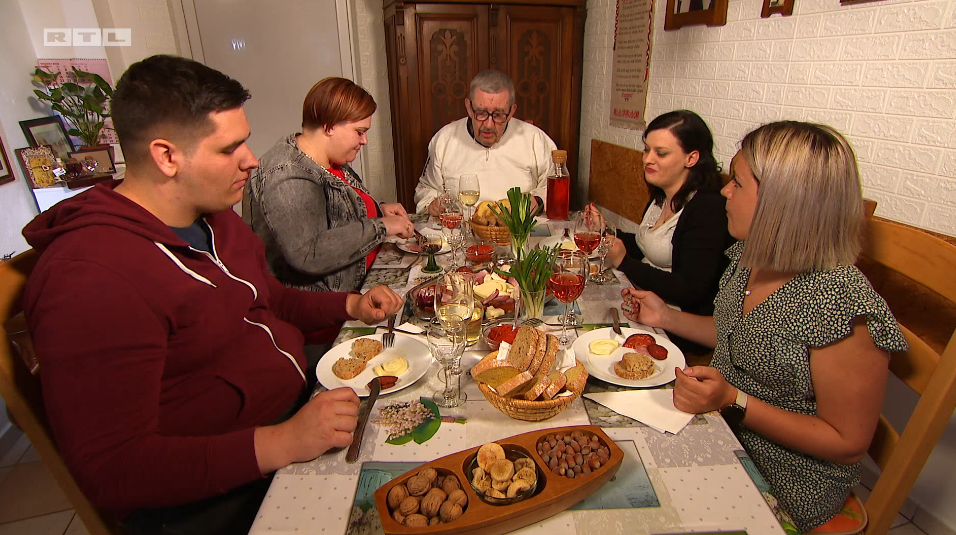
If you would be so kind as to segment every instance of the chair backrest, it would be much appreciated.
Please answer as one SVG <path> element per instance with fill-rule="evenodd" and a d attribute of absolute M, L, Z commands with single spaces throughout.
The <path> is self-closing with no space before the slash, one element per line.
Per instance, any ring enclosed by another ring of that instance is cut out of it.
<path fill-rule="evenodd" d="M 25 283 L 37 260 L 37 256 L 31 249 L 0 265 L 0 323 L 3 327 L 0 331 L 0 394 L 16 424 L 22 429 L 38 452 L 43 462 L 54 477 L 91 535 L 109 535 L 119 532 L 110 515 L 95 508 L 82 493 L 69 472 L 55 444 L 46 416 L 38 374 L 40 368 L 21 308 L 21 300 Z"/>
<path fill-rule="evenodd" d="M 882 534 L 887 532 L 956 408 L 956 335 L 949 326 L 945 327 L 945 345 L 941 353 L 912 331 L 923 333 L 922 326 L 910 325 L 914 329 L 907 328 L 905 319 L 899 319 L 910 349 L 905 353 L 892 355 L 890 371 L 921 396 L 902 433 L 898 432 L 882 414 L 869 453 L 882 472 L 865 505 L 869 519 L 866 534 Z M 950 304 L 956 304 L 956 278 L 952 275 L 956 267 L 956 247 L 923 231 L 877 218 L 868 218 L 862 260 L 874 262 L 906 277 L 913 283 L 931 291 Z"/>

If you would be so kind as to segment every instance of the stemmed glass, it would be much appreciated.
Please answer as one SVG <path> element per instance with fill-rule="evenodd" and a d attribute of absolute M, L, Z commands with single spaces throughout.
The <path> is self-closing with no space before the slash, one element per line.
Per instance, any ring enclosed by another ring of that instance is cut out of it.
<path fill-rule="evenodd" d="M 443 229 L 442 231 L 450 247 L 452 247 L 452 261 L 453 265 L 457 265 L 457 251 L 464 243 L 464 235 L 461 228 L 464 215 L 464 208 L 461 203 L 450 197 L 442 198 L 441 207 L 441 211 L 439 216 Z"/>
<path fill-rule="evenodd" d="M 470 221 L 473 206 L 477 203 L 480 196 L 480 187 L 477 174 L 467 174 L 460 177 L 459 182 L 458 199 L 466 208 L 465 218 Z"/>
<path fill-rule="evenodd" d="M 427 343 L 432 356 L 442 366 L 441 379 L 445 383 L 445 388 L 434 392 L 433 399 L 439 406 L 448 408 L 460 406 L 468 397 L 460 390 L 460 378 L 461 374 L 460 361 L 465 345 L 465 337 L 458 333 L 463 322 L 455 317 L 454 319 L 446 317 L 445 322 L 452 326 L 448 328 L 436 317 L 430 323 L 426 331 Z"/>
<path fill-rule="evenodd" d="M 574 221 L 574 234 L 573 239 L 578 248 L 589 255 L 597 248 L 602 239 L 602 234 L 605 228 L 605 220 L 600 211 L 590 205 L 588 208 L 578 213 Z"/>
<path fill-rule="evenodd" d="M 473 314 L 474 306 L 473 277 L 468 273 L 451 272 L 444 275 L 436 282 L 435 293 L 435 316 L 444 332 L 443 336 L 453 343 L 456 350 L 453 357 L 441 352 L 433 353 L 443 366 L 443 375 L 446 387 L 440 396 L 436 392 L 436 403 L 443 407 L 456 407 L 465 401 L 465 397 L 460 391 L 460 359 L 465 347 L 467 326 Z"/>
<path fill-rule="evenodd" d="M 567 333 L 569 309 L 569 305 L 577 299 L 582 294 L 589 272 L 588 254 L 581 250 L 569 251 L 561 251 L 555 260 L 552 274 L 548 281 L 548 287 L 556 298 L 565 305 L 565 312 L 562 323 L 562 335 L 559 343 L 566 348 L 571 343 Z"/>
<path fill-rule="evenodd" d="M 422 269 L 422 273 L 438 273 L 443 270 L 436 261 L 435 256 L 443 247 L 443 234 L 430 229 L 427 233 L 417 233 L 420 248 L 422 252 L 428 255 L 428 259 L 426 265 Z"/>
<path fill-rule="evenodd" d="M 605 284 L 614 280 L 614 276 L 610 274 L 610 269 L 604 270 L 606 256 L 611 249 L 616 238 L 616 228 L 612 222 L 605 220 L 605 226 L 600 244 L 596 250 L 600 256 L 600 262 L 598 272 L 590 276 L 590 280 L 597 284 Z"/>

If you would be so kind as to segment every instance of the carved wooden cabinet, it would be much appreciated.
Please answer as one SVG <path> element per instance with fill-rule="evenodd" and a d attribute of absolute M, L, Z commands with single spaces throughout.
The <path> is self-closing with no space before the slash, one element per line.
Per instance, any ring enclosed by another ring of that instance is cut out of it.
<path fill-rule="evenodd" d="M 414 209 L 414 190 L 426 162 L 428 142 L 443 125 L 466 116 L 464 105 L 471 78 L 480 71 L 490 68 L 500 70 L 510 75 L 515 84 L 517 108 L 516 116 L 541 128 L 553 139 L 559 148 L 568 150 L 571 175 L 575 176 L 579 134 L 583 41 L 586 0 L 511 0 L 493 3 L 459 0 L 431 3 L 397 0 L 384 0 L 386 44 L 398 200 L 409 209 Z"/>

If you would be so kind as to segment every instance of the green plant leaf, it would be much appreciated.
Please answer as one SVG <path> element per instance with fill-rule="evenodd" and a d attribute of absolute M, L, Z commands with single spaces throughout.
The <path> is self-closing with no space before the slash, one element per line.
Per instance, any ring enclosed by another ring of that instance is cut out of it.
<path fill-rule="evenodd" d="M 413 437 L 411 432 L 400 437 L 393 439 L 386 440 L 386 443 L 392 445 L 402 445 L 412 441 Z"/>

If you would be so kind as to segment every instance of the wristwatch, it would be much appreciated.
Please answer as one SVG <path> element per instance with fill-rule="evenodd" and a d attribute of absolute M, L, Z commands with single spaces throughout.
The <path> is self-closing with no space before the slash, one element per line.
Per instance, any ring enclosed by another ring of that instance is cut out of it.
<path fill-rule="evenodd" d="M 738 388 L 735 401 L 731 404 L 720 409 L 720 413 L 732 430 L 738 430 L 744 418 L 748 402 L 749 396 Z"/>

